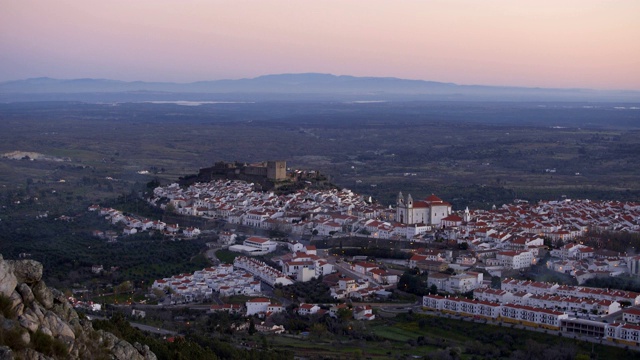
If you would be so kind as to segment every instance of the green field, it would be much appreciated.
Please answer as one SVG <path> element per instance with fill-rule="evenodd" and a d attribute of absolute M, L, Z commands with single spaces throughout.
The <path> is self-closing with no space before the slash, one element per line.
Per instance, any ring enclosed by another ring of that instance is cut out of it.
<path fill-rule="evenodd" d="M 378 320 L 370 322 L 350 322 L 355 331 L 346 336 L 325 333 L 319 334 L 312 331 L 307 335 L 268 335 L 266 340 L 270 348 L 292 351 L 296 356 L 314 359 L 380 359 L 421 357 L 441 359 L 572 359 L 584 356 L 600 359 L 631 359 L 640 356 L 637 352 L 621 348 L 583 342 L 567 337 L 558 336 L 556 332 L 542 333 L 515 329 L 510 326 L 490 325 L 430 316 L 401 314 L 394 319 Z"/>
<path fill-rule="evenodd" d="M 220 249 L 215 252 L 215 256 L 223 263 L 229 264 L 233 264 L 234 260 L 237 256 L 241 256 L 242 254 L 224 249 Z"/>

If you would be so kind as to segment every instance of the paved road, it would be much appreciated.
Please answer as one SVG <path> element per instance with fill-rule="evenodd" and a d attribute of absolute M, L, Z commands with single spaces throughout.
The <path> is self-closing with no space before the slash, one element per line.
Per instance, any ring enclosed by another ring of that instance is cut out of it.
<path fill-rule="evenodd" d="M 130 323 L 131 325 L 132 326 L 141 330 L 157 334 L 164 335 L 177 335 L 178 333 L 174 331 L 169 330 L 151 326 L 137 323 Z"/>
<path fill-rule="evenodd" d="M 206 256 L 213 264 L 215 266 L 219 265 L 220 263 L 219 259 L 215 256 L 215 252 L 221 248 L 222 247 L 214 247 L 216 248 L 211 248 L 206 251 L 205 254 Z"/>
<path fill-rule="evenodd" d="M 351 270 L 349 264 L 346 264 L 343 262 L 336 263 L 337 258 L 329 254 L 327 250 L 321 250 L 318 255 L 326 258 L 329 263 L 333 265 L 336 270 L 345 275 L 351 277 L 355 279 L 366 279 L 373 286 L 381 286 L 371 278 L 365 275 L 355 272 Z"/>
<path fill-rule="evenodd" d="M 161 328 L 151 326 L 139 323 L 129 322 L 131 326 L 139 329 L 144 331 L 151 332 L 156 334 L 165 335 L 178 335 L 177 332 Z M 87 315 L 88 320 L 107 320 L 109 319 L 103 316 L 93 315 Z"/>

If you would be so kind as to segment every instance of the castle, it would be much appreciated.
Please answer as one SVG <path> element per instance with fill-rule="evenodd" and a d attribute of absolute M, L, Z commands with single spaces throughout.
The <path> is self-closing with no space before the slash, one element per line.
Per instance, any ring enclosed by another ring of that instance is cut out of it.
<path fill-rule="evenodd" d="M 228 162 L 220 161 L 215 163 L 213 167 L 206 168 L 202 168 L 197 175 L 183 178 L 183 181 L 187 184 L 197 181 L 210 181 L 213 179 L 222 178 L 243 180 L 251 182 L 266 183 L 268 182 L 273 183 L 287 180 L 287 170 L 286 161 L 269 161 L 250 164 L 238 162 Z"/>
<path fill-rule="evenodd" d="M 450 203 L 444 201 L 438 197 L 432 194 L 424 200 L 420 200 L 414 201 L 410 193 L 405 199 L 401 191 L 398 195 L 396 205 L 396 221 L 405 224 L 416 224 L 439 225 L 442 219 L 448 216 L 452 213 L 452 207 Z"/>
<path fill-rule="evenodd" d="M 268 162 L 255 163 L 237 167 L 241 171 L 246 175 L 252 175 L 262 177 L 272 181 L 279 181 L 287 179 L 286 165 L 286 161 L 266 161 Z"/>

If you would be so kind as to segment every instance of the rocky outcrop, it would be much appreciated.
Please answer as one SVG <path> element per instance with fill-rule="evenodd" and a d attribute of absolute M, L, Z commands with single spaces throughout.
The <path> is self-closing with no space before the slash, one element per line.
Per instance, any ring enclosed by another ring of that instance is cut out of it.
<path fill-rule="evenodd" d="M 12 263 L 6 262 L 2 260 L 2 256 L 0 254 L 0 295 L 3 295 L 7 297 L 10 297 L 18 283 L 17 279 L 13 271 Z"/>
<path fill-rule="evenodd" d="M 89 320 L 81 319 L 62 293 L 55 289 L 48 288 L 42 279 L 43 267 L 39 262 L 31 260 L 20 260 L 16 261 L 6 260 L 0 254 L 0 303 L 2 307 L 0 314 L 0 330 L 4 343 L 0 343 L 0 360 L 11 359 L 44 359 L 67 358 L 73 359 L 108 358 L 126 360 L 155 360 L 156 356 L 146 345 L 132 344 L 118 338 L 113 334 L 100 330 L 94 330 Z M 40 344 L 44 341 L 52 344 L 43 354 L 36 343 Z"/>
<path fill-rule="evenodd" d="M 101 339 L 111 351 L 115 358 L 120 359 L 143 360 L 152 358 L 155 359 L 155 355 L 149 350 L 148 346 L 136 343 L 134 346 L 127 342 L 118 338 L 114 334 L 100 330 L 97 332 L 101 335 Z"/>
<path fill-rule="evenodd" d="M 25 283 L 29 285 L 35 284 L 41 280 L 43 272 L 43 268 L 42 264 L 36 261 L 32 260 L 21 260 L 12 262 L 15 275 L 19 283 Z"/>

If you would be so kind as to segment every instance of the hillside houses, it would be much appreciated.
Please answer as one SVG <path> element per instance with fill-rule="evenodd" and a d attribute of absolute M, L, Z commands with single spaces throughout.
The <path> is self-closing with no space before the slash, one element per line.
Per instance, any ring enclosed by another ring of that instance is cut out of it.
<path fill-rule="evenodd" d="M 632 203 L 580 200 L 546 201 L 531 204 L 525 201 L 519 201 L 489 211 L 467 209 L 463 212 L 455 213 L 450 210 L 450 205 L 433 195 L 428 198 L 443 206 L 443 211 L 432 211 L 439 216 L 426 222 L 410 221 L 399 221 L 396 209 L 368 203 L 360 196 L 349 190 L 302 190 L 285 195 L 255 191 L 252 184 L 241 181 L 218 180 L 208 183 L 197 183 L 183 189 L 175 184 L 154 189 L 154 195 L 148 202 L 162 207 L 169 203 L 173 205 L 179 213 L 193 213 L 193 207 L 205 217 L 226 219 L 229 223 L 244 225 L 262 229 L 277 229 L 290 232 L 297 235 L 314 234 L 321 236 L 346 235 L 360 235 L 383 239 L 428 242 L 437 237 L 468 244 L 472 253 L 494 250 L 498 251 L 479 255 L 476 260 L 495 259 L 490 266 L 511 269 L 522 269 L 534 263 L 543 253 L 545 237 L 561 245 L 585 234 L 589 229 L 636 232 L 640 231 L 640 206 Z M 593 250 L 581 249 L 560 254 L 564 257 L 578 256 L 583 259 L 593 257 Z M 476 263 L 470 258 L 458 263 L 464 266 L 471 266 Z"/>
<path fill-rule="evenodd" d="M 483 286 L 483 282 L 484 278 L 482 273 L 476 272 L 467 272 L 460 274 L 452 275 L 440 273 L 430 273 L 427 282 L 427 286 L 435 286 L 439 292 L 454 293 L 466 293 Z"/>
<path fill-rule="evenodd" d="M 246 309 L 246 315 L 248 316 L 256 314 L 265 316 L 269 316 L 274 313 L 284 312 L 285 308 L 282 305 L 274 302 L 270 299 L 266 298 L 254 298 L 249 300 L 245 303 Z"/>
<path fill-rule="evenodd" d="M 466 210 L 456 213 L 451 210 L 451 205 L 432 195 L 425 200 L 422 210 L 412 207 L 414 221 L 409 221 L 409 213 L 365 201 L 363 197 L 347 189 L 318 190 L 304 189 L 288 194 L 256 191 L 251 183 L 235 180 L 217 180 L 207 183 L 195 183 L 186 188 L 173 184 L 155 189 L 149 203 L 161 207 L 172 206 L 178 213 L 226 220 L 230 223 L 268 230 L 275 229 L 297 235 L 340 236 L 364 236 L 373 238 L 423 243 L 440 242 L 457 243 L 466 250 L 455 258 L 416 253 L 409 262 L 410 267 L 432 272 L 445 270 L 450 267 L 459 273 L 471 267 L 479 267 L 494 275 L 501 275 L 505 271 L 522 270 L 538 262 L 546 253 L 545 239 L 552 242 L 554 249 L 550 253 L 561 260 L 551 259 L 546 265 L 555 270 L 571 274 L 581 283 L 593 277 L 615 276 L 626 272 L 640 273 L 640 259 L 630 262 L 623 255 L 617 258 L 617 263 L 604 266 L 593 248 L 573 242 L 576 238 L 594 230 L 638 232 L 640 228 L 640 204 L 609 201 L 567 200 L 532 203 L 519 201 L 489 210 Z M 133 219 L 115 211 L 92 206 L 89 211 L 99 212 L 115 223 L 124 223 L 127 235 L 150 229 L 160 229 L 168 236 L 180 236 L 187 238 L 197 236 L 199 229 L 181 227 L 177 224 L 160 224 L 144 219 Z M 319 275 L 317 264 L 289 264 L 285 272 L 294 276 L 294 270 L 300 270 L 302 280 Z M 253 247 L 253 252 L 265 253 L 271 251 L 273 244 L 266 246 L 249 239 L 244 246 Z M 220 242 L 231 245 L 233 234 L 221 234 Z M 404 223 L 397 219 L 399 212 L 407 216 Z M 429 221 L 416 221 L 417 213 L 421 219 L 429 215 Z"/>
<path fill-rule="evenodd" d="M 290 244 L 290 249 L 303 250 L 301 251 L 297 251 L 274 258 L 273 260 L 279 263 L 282 268 L 282 272 L 298 281 L 305 282 L 315 278 L 328 275 L 335 271 L 334 266 L 324 259 L 316 255 L 315 247 L 308 245 L 306 247 L 299 243 Z"/>
<path fill-rule="evenodd" d="M 623 253 L 608 257 L 616 264 L 603 266 L 601 259 L 597 259 L 596 250 L 585 245 L 572 242 L 578 237 L 585 235 L 590 230 L 639 232 L 640 228 L 640 208 L 639 204 L 610 201 L 568 200 L 561 201 L 543 201 L 531 204 L 524 201 L 518 201 L 514 204 L 508 204 L 493 210 L 466 210 L 462 216 L 463 221 L 448 222 L 449 228 L 443 231 L 444 236 L 459 243 L 465 243 L 478 260 L 478 266 L 483 267 L 493 274 L 499 275 L 501 269 L 523 269 L 535 263 L 545 253 L 544 238 L 548 239 L 559 248 L 551 250 L 551 255 L 560 259 L 547 262 L 548 267 L 561 272 L 569 273 L 582 283 L 589 278 L 620 275 L 631 270 L 632 266 L 627 266 L 628 260 Z"/>
<path fill-rule="evenodd" d="M 330 294 L 335 299 L 350 299 L 348 298 L 359 300 L 375 295 L 375 293 L 384 289 L 380 286 L 370 285 L 369 281 L 365 279 L 361 279 L 357 280 L 349 277 L 341 277 L 334 286 L 330 286 Z"/>
<path fill-rule="evenodd" d="M 519 304 L 501 303 L 484 300 L 474 300 L 463 298 L 445 297 L 437 295 L 428 295 L 423 297 L 423 307 L 427 309 L 464 316 L 494 320 L 509 323 L 520 324 L 532 327 L 563 331 L 569 333 L 591 334 L 601 336 L 607 340 L 636 346 L 640 345 L 640 325 L 616 322 L 611 324 L 581 319 L 571 318 L 566 312 L 544 307 Z"/>
<path fill-rule="evenodd" d="M 245 271 L 240 270 L 228 264 L 223 264 L 217 267 L 212 267 L 197 271 L 192 274 L 181 274 L 166 278 L 155 280 L 151 288 L 164 291 L 170 290 L 180 298 L 187 302 L 209 297 L 216 291 L 220 296 L 243 295 L 255 295 L 260 294 L 261 290 L 260 281 L 256 280 L 254 276 Z"/>
<path fill-rule="evenodd" d="M 261 261 L 255 259 L 242 256 L 234 258 L 234 267 L 246 270 L 247 271 L 257 278 L 272 286 L 279 284 L 284 286 L 293 284 L 293 280 L 288 276 L 279 270 L 275 269 Z"/>
<path fill-rule="evenodd" d="M 337 234 L 349 234 L 366 231 L 370 236 L 383 239 L 411 239 L 424 234 L 432 229 L 432 224 L 404 224 L 396 222 L 394 209 L 386 208 L 380 205 L 368 203 L 359 195 L 349 190 L 302 190 L 286 195 L 280 195 L 255 191 L 252 184 L 236 180 L 232 181 L 218 180 L 208 183 L 196 183 L 184 189 L 174 184 L 154 189 L 154 195 L 148 200 L 151 204 L 165 209 L 168 203 L 180 214 L 224 219 L 232 224 L 244 225 L 267 230 L 278 229 L 300 235 L 313 233 L 322 236 L 331 236 Z"/>
<path fill-rule="evenodd" d="M 272 229 L 276 227 L 291 227 L 303 220 L 303 216 L 310 214 L 333 213 L 340 215 L 333 224 L 325 224 L 317 230 L 327 234 L 342 231 L 342 226 L 345 222 L 344 216 L 350 216 L 354 209 L 370 208 L 359 195 L 353 193 L 349 190 L 329 190 L 323 191 L 301 190 L 292 194 L 276 196 L 272 193 L 266 193 L 255 191 L 252 184 L 236 180 L 232 181 L 219 180 L 208 183 L 195 183 L 184 190 L 175 184 L 154 189 L 154 196 L 148 200 L 151 204 L 162 207 L 170 202 L 179 214 L 194 215 L 193 207 L 197 208 L 201 216 L 224 219 L 233 223 L 265 229 Z"/>
<path fill-rule="evenodd" d="M 528 326 L 541 327 L 557 330 L 560 330 L 561 320 L 568 319 L 568 314 L 560 311 L 514 304 L 502 304 L 479 300 L 474 300 L 463 298 L 445 297 L 437 295 L 427 295 L 423 297 L 423 307 L 434 310 L 450 313 L 492 319 L 499 319 L 507 322 L 524 324 Z"/>
<path fill-rule="evenodd" d="M 640 305 L 640 294 L 634 292 L 621 290 L 596 288 L 564 285 L 512 279 L 504 279 L 501 284 L 501 289 L 513 293 L 520 292 L 524 292 L 535 295 L 549 295 L 570 296 L 582 299 L 607 300 L 622 303 L 628 303 L 632 305 Z"/>
<path fill-rule="evenodd" d="M 126 236 L 149 231 L 161 231 L 164 235 L 172 237 L 181 236 L 184 238 L 191 238 L 199 236 L 202 233 L 200 229 L 193 227 L 188 227 L 183 229 L 177 224 L 167 224 L 161 221 L 148 219 L 124 214 L 123 212 L 112 208 L 103 208 L 98 205 L 91 205 L 87 211 L 95 212 L 102 216 L 113 225 L 120 225 L 124 226 L 122 234 Z"/>

